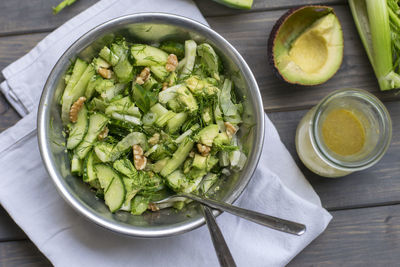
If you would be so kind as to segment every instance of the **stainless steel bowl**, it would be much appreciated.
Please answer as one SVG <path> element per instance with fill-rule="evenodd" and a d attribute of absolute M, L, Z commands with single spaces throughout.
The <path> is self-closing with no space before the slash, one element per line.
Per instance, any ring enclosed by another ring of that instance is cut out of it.
<path fill-rule="evenodd" d="M 174 235 L 186 232 L 203 225 L 205 221 L 197 203 L 191 203 L 179 212 L 171 209 L 162 210 L 157 212 L 147 212 L 141 216 L 135 216 L 125 212 L 110 213 L 103 201 L 96 198 L 94 193 L 79 179 L 71 175 L 69 160 L 64 146 L 65 138 L 62 134 L 63 126 L 60 117 L 60 110 L 59 101 L 64 88 L 62 78 L 70 64 L 76 57 L 89 60 L 105 45 L 110 43 L 115 36 L 124 36 L 127 40 L 144 42 L 152 44 L 168 39 L 179 40 L 194 39 L 197 43 L 206 42 L 210 43 L 221 57 L 225 68 L 232 76 L 236 86 L 236 93 L 244 99 L 245 106 L 244 125 L 239 133 L 244 137 L 244 144 L 249 152 L 248 160 L 243 170 L 235 175 L 219 181 L 220 190 L 215 193 L 214 198 L 231 203 L 238 197 L 245 188 L 255 171 L 262 149 L 264 133 L 264 120 L 262 101 L 256 81 L 249 67 L 234 47 L 216 32 L 204 25 L 190 19 L 170 14 L 156 13 L 143 13 L 120 17 L 107 22 L 91 30 L 76 41 L 60 58 L 50 74 L 44 88 L 38 111 L 38 138 L 41 155 L 49 174 L 63 198 L 82 215 L 99 225 L 116 232 L 138 237 L 162 237 Z M 249 135 L 245 134 L 250 129 Z"/>

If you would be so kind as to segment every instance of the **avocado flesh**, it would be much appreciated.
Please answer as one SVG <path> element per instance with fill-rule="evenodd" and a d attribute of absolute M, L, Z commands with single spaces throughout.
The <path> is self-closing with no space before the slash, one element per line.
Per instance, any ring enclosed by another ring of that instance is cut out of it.
<path fill-rule="evenodd" d="M 240 9 L 251 9 L 253 2 L 253 0 L 213 0 L 216 2 L 225 5 L 229 7 Z"/>
<path fill-rule="evenodd" d="M 343 40 L 341 27 L 337 17 L 332 13 L 327 14 L 317 20 L 293 41 L 290 47 L 281 52 L 276 58 L 276 65 L 279 72 L 283 78 L 289 82 L 305 85 L 314 85 L 323 83 L 333 76 L 340 67 L 343 55 Z"/>

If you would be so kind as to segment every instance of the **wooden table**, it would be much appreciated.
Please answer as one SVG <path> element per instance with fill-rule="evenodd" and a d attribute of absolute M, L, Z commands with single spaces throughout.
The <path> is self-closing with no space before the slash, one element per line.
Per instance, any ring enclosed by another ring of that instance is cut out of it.
<path fill-rule="evenodd" d="M 197 4 L 211 26 L 238 49 L 250 66 L 256 77 L 262 94 L 265 110 L 276 126 L 284 143 L 321 198 L 323 205 L 333 214 L 333 219 L 326 231 L 311 244 L 291 262 L 291 266 L 358 265 L 398 266 L 400 260 L 400 94 L 396 96 L 393 92 L 380 92 L 374 75 L 353 23 L 349 8 L 346 0 L 254 0 L 252 11 L 239 11 L 223 7 L 208 0 L 196 0 Z M 370 169 L 352 174 L 345 178 L 335 179 L 322 178 L 312 173 L 300 162 L 295 150 L 294 140 L 296 127 L 301 117 L 322 98 L 334 90 L 348 87 L 362 88 L 369 91 L 385 102 L 393 121 L 393 137 L 391 146 L 381 161 Z M 308 87 L 291 86 L 277 79 L 272 73 L 267 61 L 267 39 L 274 22 L 294 4 L 324 4 L 333 6 L 342 24 L 345 41 L 345 49 L 343 63 L 338 73 L 328 82 L 320 86 Z M 50 32 L 69 19 L 93 4 L 97 0 L 81 0 L 56 16 L 51 14 L 51 7 L 61 0 L 1 0 L 0 5 L 0 70 L 26 53 Z M 46 266 L 51 265 L 0 206 L 0 266 L 18 266 L 25 264 L 32 266 Z M 0 99 L 0 132 L 16 123 L 20 119 L 1 94 Z"/>

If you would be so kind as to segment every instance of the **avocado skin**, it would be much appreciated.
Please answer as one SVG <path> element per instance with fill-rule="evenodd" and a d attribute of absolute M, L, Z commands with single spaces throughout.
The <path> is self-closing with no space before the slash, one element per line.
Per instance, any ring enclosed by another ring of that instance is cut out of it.
<path fill-rule="evenodd" d="M 279 18 L 274 25 L 270 33 L 267 46 L 267 56 L 269 64 L 272 66 L 272 72 L 281 80 L 291 84 L 295 84 L 305 86 L 315 86 L 324 83 L 324 82 L 317 84 L 310 85 L 306 85 L 296 82 L 290 81 L 283 76 L 280 72 L 276 64 L 275 63 L 275 59 L 273 49 L 274 49 L 275 41 L 280 29 L 289 17 L 302 9 L 308 8 L 321 9 L 326 9 L 327 13 L 333 13 L 337 18 L 337 16 L 332 7 L 320 5 L 305 5 L 303 6 L 295 7 L 290 9 Z M 337 71 L 327 78 L 327 81 L 336 74 Z"/>

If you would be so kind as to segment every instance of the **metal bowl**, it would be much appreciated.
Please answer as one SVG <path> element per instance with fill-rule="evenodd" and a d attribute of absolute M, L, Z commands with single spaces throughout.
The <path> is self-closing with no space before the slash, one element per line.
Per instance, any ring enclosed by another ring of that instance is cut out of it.
<path fill-rule="evenodd" d="M 197 203 L 191 203 L 178 212 L 172 209 L 167 209 L 156 212 L 146 212 L 139 217 L 126 212 L 111 213 L 105 205 L 103 201 L 98 199 L 89 187 L 70 173 L 70 164 L 65 146 L 65 137 L 62 133 L 63 127 L 60 116 L 60 110 L 59 101 L 64 88 L 63 76 L 70 65 L 71 60 L 79 57 L 88 61 L 105 45 L 109 44 L 115 36 L 124 36 L 127 40 L 152 44 L 167 40 L 181 40 L 194 39 L 197 43 L 208 42 L 213 46 L 222 59 L 225 70 L 232 75 L 236 88 L 236 94 L 244 99 L 244 123 L 239 135 L 244 137 L 244 145 L 249 151 L 247 163 L 241 172 L 219 180 L 219 189 L 212 197 L 231 203 L 237 199 L 248 183 L 256 168 L 262 149 L 264 133 L 264 118 L 262 101 L 256 81 L 247 64 L 233 46 L 217 33 L 208 27 L 190 19 L 174 15 L 161 13 L 142 13 L 117 18 L 107 22 L 91 30 L 76 41 L 60 58 L 50 74 L 44 88 L 38 110 L 38 138 L 41 155 L 47 170 L 61 195 L 69 204 L 85 217 L 99 225 L 116 232 L 137 237 L 162 237 L 174 235 L 186 232 L 203 225 L 205 221 Z"/>

